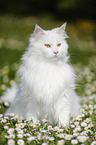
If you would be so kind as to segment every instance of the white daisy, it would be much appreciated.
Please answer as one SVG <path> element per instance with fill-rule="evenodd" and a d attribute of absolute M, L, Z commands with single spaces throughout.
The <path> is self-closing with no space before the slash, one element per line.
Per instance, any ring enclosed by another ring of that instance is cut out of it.
<path fill-rule="evenodd" d="M 42 143 L 42 145 L 49 145 L 46 143 Z"/>
<path fill-rule="evenodd" d="M 11 114 L 7 113 L 5 114 L 8 116 Z"/>
<path fill-rule="evenodd" d="M 39 141 L 40 140 L 42 139 L 42 133 L 38 133 L 37 137 Z"/>
<path fill-rule="evenodd" d="M 76 117 L 77 122 L 78 121 L 82 120 L 82 116 L 80 115 Z"/>
<path fill-rule="evenodd" d="M 86 110 L 82 109 L 79 111 L 83 112 Z"/>
<path fill-rule="evenodd" d="M 14 125 L 18 128 L 20 128 L 20 124 L 18 124 Z"/>
<path fill-rule="evenodd" d="M 22 118 L 21 116 L 21 120 L 24 120 L 23 116 Z"/>
<path fill-rule="evenodd" d="M 21 134 L 17 134 L 18 139 L 19 138 L 23 138 L 23 135 Z"/>
<path fill-rule="evenodd" d="M 88 127 L 85 127 L 84 130 L 88 130 Z"/>
<path fill-rule="evenodd" d="M 24 145 L 24 140 L 20 139 L 17 141 L 17 144 L 20 145 Z"/>
<path fill-rule="evenodd" d="M 79 126 L 74 129 L 77 131 L 81 131 L 81 127 Z"/>
<path fill-rule="evenodd" d="M 77 121 L 73 123 L 77 126 L 79 125 L 79 122 L 78 123 Z"/>
<path fill-rule="evenodd" d="M 65 135 L 65 140 L 72 140 L 70 139 L 74 136 L 70 135 Z"/>
<path fill-rule="evenodd" d="M 28 142 L 29 143 L 37 138 L 33 136 L 29 136 L 31 137 L 27 138 Z"/>
<path fill-rule="evenodd" d="M 90 128 L 94 126 L 91 122 L 88 126 Z"/>
<path fill-rule="evenodd" d="M 48 128 L 48 130 L 52 130 L 53 129 L 51 125 L 49 125 Z"/>
<path fill-rule="evenodd" d="M 62 132 L 60 135 L 60 138 L 64 138 L 64 134 Z"/>
<path fill-rule="evenodd" d="M 17 115 L 13 117 L 15 118 L 13 119 L 18 119 L 18 115 Z"/>
<path fill-rule="evenodd" d="M 20 127 L 23 128 L 24 128 L 25 124 L 26 123 L 20 123 Z"/>
<path fill-rule="evenodd" d="M 5 138 L 11 138 L 7 135 L 4 135 Z"/>
<path fill-rule="evenodd" d="M 31 123 L 28 124 L 31 126 L 33 126 L 33 124 Z"/>
<path fill-rule="evenodd" d="M 73 132 L 76 133 L 77 133 L 77 130 L 74 129 Z"/>
<path fill-rule="evenodd" d="M 49 140 L 52 141 L 54 140 L 54 137 L 50 137 Z"/>
<path fill-rule="evenodd" d="M 90 115 L 94 114 L 93 113 L 93 110 L 89 111 Z"/>
<path fill-rule="evenodd" d="M 86 132 L 84 131 L 79 134 L 82 136 L 87 136 Z"/>
<path fill-rule="evenodd" d="M 49 139 L 50 137 L 49 136 L 45 134 L 45 135 L 42 136 L 42 139 Z"/>
<path fill-rule="evenodd" d="M 4 129 L 8 130 L 10 128 L 8 126 L 4 126 Z"/>
<path fill-rule="evenodd" d="M 34 119 L 31 117 L 29 117 L 29 120 L 32 121 Z"/>
<path fill-rule="evenodd" d="M 15 145 L 15 141 L 13 139 L 9 139 L 8 141 L 8 145 Z"/>
<path fill-rule="evenodd" d="M 14 113 L 10 113 L 10 116 L 13 117 L 14 115 Z"/>
<path fill-rule="evenodd" d="M 38 120 L 36 120 L 36 124 L 39 124 L 41 122 Z"/>
<path fill-rule="evenodd" d="M 73 133 L 73 135 L 74 137 L 78 136 L 79 133 Z"/>
<path fill-rule="evenodd" d="M 2 113 L 1 115 L 0 113 L 0 117 L 3 117 Z"/>
<path fill-rule="evenodd" d="M 92 145 L 96 145 L 96 141 L 94 141 L 90 144 Z"/>
<path fill-rule="evenodd" d="M 81 125 L 82 127 L 86 127 L 87 125 L 87 123 L 86 122 L 82 122 Z"/>
<path fill-rule="evenodd" d="M 4 119 L 9 119 L 9 117 L 7 116 L 5 116 Z"/>
<path fill-rule="evenodd" d="M 54 131 L 58 131 L 59 129 L 58 125 L 57 127 L 56 125 L 54 128 Z"/>
<path fill-rule="evenodd" d="M 75 128 L 75 125 L 71 125 L 71 128 Z"/>
<path fill-rule="evenodd" d="M 7 132 L 10 134 L 13 134 L 14 130 L 14 128 L 9 128 Z"/>
<path fill-rule="evenodd" d="M 46 133 L 46 130 L 42 129 L 44 130 L 41 130 L 42 133 Z"/>
<path fill-rule="evenodd" d="M 6 123 L 8 121 L 6 119 L 2 119 L 2 121 L 0 122 Z"/>
<path fill-rule="evenodd" d="M 63 129 L 59 129 L 58 132 L 63 132 L 65 130 Z"/>
<path fill-rule="evenodd" d="M 63 140 L 59 140 L 57 144 L 58 145 L 64 145 L 65 141 Z"/>
<path fill-rule="evenodd" d="M 45 119 L 42 120 L 43 124 L 44 123 L 48 121 Z"/>
<path fill-rule="evenodd" d="M 84 117 L 85 115 L 86 114 L 81 114 L 81 117 Z"/>
<path fill-rule="evenodd" d="M 14 134 L 10 134 L 9 137 L 9 138 L 14 139 L 15 137 L 15 135 Z"/>
<path fill-rule="evenodd" d="M 92 133 L 90 134 L 94 133 L 89 129 L 84 132 L 88 133 Z"/>
<path fill-rule="evenodd" d="M 88 123 L 92 120 L 90 118 L 86 118 L 85 122 Z"/>
<path fill-rule="evenodd" d="M 22 136 L 28 136 L 28 137 L 32 136 L 28 133 L 27 133 Z"/>
<path fill-rule="evenodd" d="M 16 127 L 15 129 L 17 132 L 21 131 L 21 128 Z"/>
<path fill-rule="evenodd" d="M 89 105 L 89 108 L 93 110 L 93 106 L 91 105 Z"/>
<path fill-rule="evenodd" d="M 71 141 L 72 144 L 77 144 L 78 142 L 78 140 L 74 139 L 72 140 Z"/>
<path fill-rule="evenodd" d="M 84 142 L 88 139 L 87 138 L 86 136 L 79 136 L 76 138 L 80 141 L 78 142 Z"/>
<path fill-rule="evenodd" d="M 19 131 L 18 129 L 18 134 L 23 134 L 24 132 L 24 131 L 20 129 Z"/>
<path fill-rule="evenodd" d="M 22 121 L 22 119 L 19 119 L 18 122 L 21 123 Z"/>

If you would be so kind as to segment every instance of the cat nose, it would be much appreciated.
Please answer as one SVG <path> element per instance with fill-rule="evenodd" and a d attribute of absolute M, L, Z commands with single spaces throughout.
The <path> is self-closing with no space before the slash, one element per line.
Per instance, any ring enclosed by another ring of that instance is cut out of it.
<path fill-rule="evenodd" d="M 56 52 L 53 53 L 57 55 L 58 53 L 58 52 L 57 50 Z"/>

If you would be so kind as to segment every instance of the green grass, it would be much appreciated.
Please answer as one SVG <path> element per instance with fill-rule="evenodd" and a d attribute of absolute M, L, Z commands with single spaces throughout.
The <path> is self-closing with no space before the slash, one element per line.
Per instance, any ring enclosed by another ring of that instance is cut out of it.
<path fill-rule="evenodd" d="M 61 139 L 62 143 L 68 145 L 72 144 L 72 140 L 78 141 L 77 145 L 78 144 L 82 144 L 84 142 L 85 145 L 89 145 L 94 141 L 96 140 L 96 87 L 96 40 L 95 36 L 96 30 L 96 22 L 85 21 L 79 20 L 80 21 L 72 22 L 68 23 L 68 25 L 66 29 L 67 33 L 71 38 L 66 41 L 68 41 L 69 47 L 70 61 L 74 68 L 77 74 L 77 88 L 76 90 L 82 98 L 82 109 L 83 107 L 82 115 L 73 120 L 72 118 L 70 121 L 70 126 L 62 127 L 55 130 L 55 126 L 52 126 L 52 129 L 48 129 L 49 125 L 47 121 L 42 124 L 38 122 L 35 127 L 31 119 L 31 122 L 22 119 L 20 120 L 16 119 L 16 116 L 12 116 L 12 114 L 5 118 L 2 115 L 7 108 L 8 108 L 6 102 L 4 104 L 0 104 L 0 115 L 1 113 L 0 122 L 0 145 L 7 145 L 11 137 L 15 144 L 19 144 L 17 140 L 21 139 L 17 136 L 19 132 L 16 128 L 16 123 L 20 126 L 19 128 L 23 131 L 21 141 L 23 145 L 24 140 L 25 145 L 30 144 L 41 144 L 44 142 L 51 145 L 56 144 L 60 144 Z M 14 83 L 16 83 L 19 81 L 16 73 L 18 69 L 21 62 L 20 60 L 21 56 L 24 52 L 29 42 L 29 38 L 33 31 L 36 23 L 40 25 L 43 29 L 51 29 L 59 26 L 63 24 L 64 22 L 55 21 L 49 18 L 42 18 L 40 19 L 36 17 L 24 17 L 4 16 L 0 16 L 0 95 L 2 95 L 4 91 Z M 11 128 L 15 128 L 14 132 L 12 133 L 13 137 L 8 133 Z M 88 123 L 87 124 L 88 129 L 82 126 L 82 122 Z M 85 140 L 86 141 L 78 139 L 79 135 L 84 136 Z M 66 139 L 67 135 L 72 135 L 69 140 Z M 32 141 L 27 141 L 30 140 L 30 136 L 34 137 Z M 20 124 L 25 123 L 23 127 L 21 127 Z M 76 131 L 77 126 L 81 129 Z M 74 129 L 77 135 L 76 137 L 74 134 Z M 90 121 L 86 121 L 87 117 Z M 45 133 L 41 131 L 45 129 Z M 76 123 L 79 122 L 79 127 Z M 60 133 L 60 129 L 64 129 L 61 131 Z M 82 132 L 86 134 L 82 135 Z M 45 134 L 45 139 L 43 138 Z M 32 123 L 32 125 L 29 124 Z"/>

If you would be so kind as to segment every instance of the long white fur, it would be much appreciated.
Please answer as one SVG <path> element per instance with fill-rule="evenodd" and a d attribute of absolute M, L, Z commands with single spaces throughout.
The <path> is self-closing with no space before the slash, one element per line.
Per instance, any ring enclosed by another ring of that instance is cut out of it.
<path fill-rule="evenodd" d="M 34 32 L 31 37 L 29 46 L 26 51 L 22 58 L 23 63 L 20 67 L 19 71 L 18 71 L 21 77 L 20 82 L 17 87 L 13 87 L 5 93 L 1 98 L 2 102 L 6 100 L 12 102 L 10 107 L 9 108 L 6 113 L 14 113 L 27 119 L 29 119 L 29 117 L 32 117 L 34 121 L 38 120 L 47 119 L 51 124 L 56 123 L 60 125 L 70 124 L 69 123 L 69 115 L 70 113 L 73 117 L 77 115 L 78 115 L 80 106 L 80 97 L 76 94 L 74 90 L 75 88 L 75 74 L 73 69 L 71 65 L 69 65 L 68 60 L 68 45 L 65 39 L 67 36 L 65 32 L 65 28 L 66 24 L 64 23 L 61 27 L 53 29 L 49 31 L 46 31 L 41 28 L 37 25 L 36 26 Z M 51 48 L 46 48 L 45 44 L 50 44 Z M 60 43 L 62 43 L 61 44 L 60 48 L 56 45 Z M 53 53 L 57 51 L 59 51 L 58 52 L 57 56 Z"/>

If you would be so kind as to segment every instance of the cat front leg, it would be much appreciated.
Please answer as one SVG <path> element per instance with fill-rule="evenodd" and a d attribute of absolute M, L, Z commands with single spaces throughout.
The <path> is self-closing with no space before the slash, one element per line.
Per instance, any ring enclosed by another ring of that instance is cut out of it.
<path fill-rule="evenodd" d="M 69 125 L 69 120 L 70 116 L 68 115 L 70 115 L 70 111 L 68 109 L 64 109 L 63 111 L 62 109 L 58 116 L 58 122 L 59 120 L 58 125 L 60 126 L 64 126 Z"/>
<path fill-rule="evenodd" d="M 60 126 L 64 126 L 69 125 L 69 121 L 70 117 L 71 109 L 70 101 L 66 98 L 62 98 L 61 101 L 60 99 L 56 105 L 56 118 L 59 118 L 55 120 L 58 120 L 58 125 Z"/>

